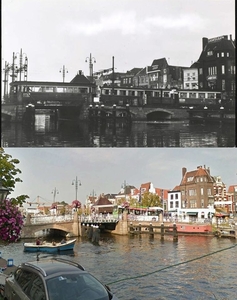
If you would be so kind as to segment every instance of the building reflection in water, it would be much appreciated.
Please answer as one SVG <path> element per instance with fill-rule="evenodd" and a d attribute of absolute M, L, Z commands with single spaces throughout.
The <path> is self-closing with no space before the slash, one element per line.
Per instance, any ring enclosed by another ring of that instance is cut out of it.
<path fill-rule="evenodd" d="M 129 125 L 125 122 L 110 123 L 106 123 L 98 125 L 98 123 L 90 124 L 86 122 L 58 121 L 45 114 L 38 114 L 35 118 L 35 124 L 32 126 L 26 126 L 19 124 L 3 124 L 2 129 L 2 146 L 5 147 L 231 147 L 235 146 L 235 131 L 234 124 L 227 124 L 223 125 L 217 124 L 212 124 L 203 126 L 202 124 L 191 124 L 187 121 L 181 122 L 159 123 L 134 122 Z"/>

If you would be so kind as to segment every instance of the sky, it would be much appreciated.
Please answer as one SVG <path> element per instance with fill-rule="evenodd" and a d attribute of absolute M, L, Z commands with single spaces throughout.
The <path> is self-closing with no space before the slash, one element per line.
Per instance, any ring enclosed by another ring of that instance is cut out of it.
<path fill-rule="evenodd" d="M 66 74 L 65 81 L 70 82 L 80 69 L 85 75 L 89 75 L 89 64 L 86 60 L 91 54 L 94 62 L 93 67 L 94 72 L 112 67 L 112 57 L 114 56 L 115 72 L 125 72 L 135 67 L 145 67 L 152 64 L 154 59 L 165 57 L 171 65 L 184 66 L 188 67 L 199 58 L 202 48 L 202 37 L 212 38 L 223 35 L 231 35 L 235 40 L 235 0 L 19 0 L 2 0 L 2 66 L 6 61 L 12 63 L 13 51 L 17 57 L 16 62 L 19 62 L 19 53 L 22 48 L 23 57 L 28 56 L 28 81 L 63 81 L 62 70 L 65 65 Z"/>
<path fill-rule="evenodd" d="M 15 158 L 20 160 L 18 166 L 21 171 L 20 178 L 24 181 L 21 183 L 17 183 L 15 191 L 9 197 L 15 197 L 25 193 L 31 198 L 27 201 L 35 202 L 38 195 L 41 203 L 46 203 L 51 204 L 54 199 L 54 190 L 58 191 L 54 201 L 64 201 L 70 204 L 76 197 L 76 192 L 75 187 L 72 183 L 76 178 L 81 181 L 81 186 L 78 186 L 78 200 L 85 204 L 86 197 L 93 194 L 98 196 L 103 193 L 118 193 L 124 184 L 134 186 L 139 189 L 142 183 L 152 182 L 155 188 L 171 189 L 180 184 L 181 180 L 182 168 L 186 167 L 188 171 L 194 171 L 199 165 L 205 166 L 210 168 L 211 176 L 221 176 L 222 180 L 228 187 L 237 184 L 237 148 L 231 148 L 150 148 L 146 149 L 142 148 L 99 148 L 97 149 L 84 148 L 4 148 L 5 152 Z"/>

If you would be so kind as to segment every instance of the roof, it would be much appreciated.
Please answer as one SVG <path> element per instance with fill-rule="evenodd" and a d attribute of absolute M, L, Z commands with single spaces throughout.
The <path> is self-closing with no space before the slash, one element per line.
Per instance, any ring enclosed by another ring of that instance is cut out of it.
<path fill-rule="evenodd" d="M 74 83 L 84 85 L 91 85 L 91 83 L 89 79 L 82 74 L 77 74 L 71 81 L 70 83 Z"/>
<path fill-rule="evenodd" d="M 111 205 L 109 206 L 113 205 L 106 197 L 102 196 L 100 196 L 98 200 L 95 202 L 94 206 L 107 205 Z"/>
<path fill-rule="evenodd" d="M 209 170 L 205 168 L 202 168 L 202 166 L 199 166 L 196 170 L 192 171 L 186 172 L 183 177 L 180 185 L 193 184 L 195 181 L 195 177 L 207 176 L 208 180 L 208 182 L 212 182 L 214 181 L 212 177 L 209 173 Z"/>
<path fill-rule="evenodd" d="M 230 185 L 228 189 L 228 193 L 235 193 L 235 187 L 237 190 L 237 184 L 235 185 Z"/>
<path fill-rule="evenodd" d="M 159 69 L 164 68 L 166 68 L 168 64 L 166 58 L 159 58 L 161 59 L 157 59 L 153 60 L 152 65 L 152 66 L 157 65 L 159 66 Z"/>
<path fill-rule="evenodd" d="M 231 51 L 235 51 L 235 45 L 233 41 L 232 40 L 228 40 L 228 36 L 226 35 L 222 35 L 224 36 L 209 39 L 205 38 L 202 39 L 205 40 L 206 40 L 206 45 L 205 43 L 204 48 L 198 60 L 199 61 L 205 60 L 207 56 L 207 52 L 212 51 L 216 53 L 216 52 L 228 50 Z M 211 60 L 211 55 L 210 58 Z"/>

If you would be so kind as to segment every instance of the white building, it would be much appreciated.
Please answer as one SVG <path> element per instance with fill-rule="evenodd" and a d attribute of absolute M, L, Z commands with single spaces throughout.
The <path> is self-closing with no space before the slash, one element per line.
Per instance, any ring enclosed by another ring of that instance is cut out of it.
<path fill-rule="evenodd" d="M 183 69 L 183 83 L 184 89 L 198 89 L 198 69 L 196 68 L 189 68 L 187 69 Z"/>

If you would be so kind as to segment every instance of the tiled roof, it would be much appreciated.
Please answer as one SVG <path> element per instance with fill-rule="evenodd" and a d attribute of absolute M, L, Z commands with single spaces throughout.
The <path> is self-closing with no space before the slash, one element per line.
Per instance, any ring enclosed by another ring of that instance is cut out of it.
<path fill-rule="evenodd" d="M 207 176 L 209 181 L 213 181 L 213 179 L 210 175 L 208 170 L 204 168 L 200 167 L 199 166 L 196 170 L 192 171 L 186 172 L 183 178 L 182 177 L 181 185 L 187 184 L 189 183 L 193 183 L 195 179 L 195 177 L 206 176 Z M 188 178 L 192 178 L 193 176 L 193 180 L 187 181 Z"/>
<path fill-rule="evenodd" d="M 235 185 L 230 185 L 228 189 L 228 193 L 234 193 L 235 192 L 235 188 L 237 188 L 237 184 Z"/>
<path fill-rule="evenodd" d="M 149 191 L 151 182 L 147 182 L 149 183 L 145 183 L 141 184 L 141 189 L 146 189 L 144 190 Z"/>
<path fill-rule="evenodd" d="M 95 202 L 94 206 L 103 205 L 112 205 L 112 203 L 105 197 L 101 197 Z"/>

